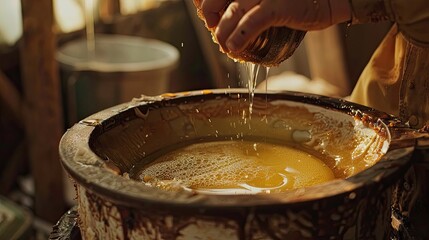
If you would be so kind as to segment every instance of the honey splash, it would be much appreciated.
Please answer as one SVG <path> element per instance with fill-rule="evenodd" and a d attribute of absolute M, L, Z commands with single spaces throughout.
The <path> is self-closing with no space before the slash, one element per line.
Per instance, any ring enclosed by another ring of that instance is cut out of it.
<path fill-rule="evenodd" d="M 291 146 L 273 144 L 265 142 L 261 143 L 256 143 L 249 141 L 221 141 L 217 142 L 206 142 L 193 144 L 167 153 L 157 159 L 137 172 L 138 178 L 149 186 L 154 186 L 166 190 L 186 190 L 209 194 L 243 194 L 276 193 L 283 192 L 288 190 L 310 186 L 329 181 L 335 178 L 333 171 L 320 159 L 306 152 Z"/>

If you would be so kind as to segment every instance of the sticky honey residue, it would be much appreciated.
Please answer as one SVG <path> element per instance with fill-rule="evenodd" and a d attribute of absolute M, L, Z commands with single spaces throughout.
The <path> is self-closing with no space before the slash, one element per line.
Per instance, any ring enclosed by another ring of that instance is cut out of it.
<path fill-rule="evenodd" d="M 149 165 L 144 167 L 138 175 L 140 180 L 151 186 L 155 186 L 167 190 L 183 189 L 212 194 L 246 194 L 283 192 L 292 189 L 315 185 L 334 179 L 334 173 L 322 160 L 302 150 L 289 146 L 279 145 L 263 142 L 258 143 L 247 141 L 221 141 L 213 142 L 197 143 L 168 153 L 162 156 Z"/>

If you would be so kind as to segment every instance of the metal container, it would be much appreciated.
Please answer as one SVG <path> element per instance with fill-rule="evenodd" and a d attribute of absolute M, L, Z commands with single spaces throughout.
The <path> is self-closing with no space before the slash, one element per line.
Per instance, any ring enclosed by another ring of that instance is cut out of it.
<path fill-rule="evenodd" d="M 391 233 L 391 209 L 393 188 L 410 165 L 410 159 L 415 147 L 414 131 L 394 117 L 372 109 L 337 99 L 291 92 L 256 92 L 251 119 L 243 120 L 243 114 L 249 107 L 247 91 L 234 89 L 166 94 L 155 97 L 144 97 L 97 113 L 81 121 L 66 132 L 60 143 L 61 161 L 66 171 L 76 184 L 80 228 L 83 239 L 388 239 Z M 311 151 L 331 156 L 339 155 L 334 149 L 350 147 L 357 138 L 359 143 L 352 148 L 350 153 L 362 157 L 350 166 L 343 166 L 340 161 L 336 167 L 344 168 L 347 178 L 335 180 L 319 185 L 291 190 L 285 193 L 248 195 L 213 195 L 182 191 L 171 192 L 148 186 L 130 178 L 133 166 L 149 160 L 158 153 L 202 138 L 214 140 L 245 138 L 261 140 L 267 138 L 301 145 Z"/>
<path fill-rule="evenodd" d="M 95 34 L 94 51 L 88 50 L 88 44 L 86 39 L 82 38 L 71 41 L 60 47 L 57 54 L 57 59 L 60 65 L 63 84 L 63 91 L 65 98 L 67 125 L 70 126 L 80 120 L 94 113 L 127 101 L 142 94 L 149 95 L 157 95 L 169 91 L 170 73 L 177 66 L 179 59 L 179 52 L 173 45 L 157 40 L 131 36 L 111 34 Z"/>

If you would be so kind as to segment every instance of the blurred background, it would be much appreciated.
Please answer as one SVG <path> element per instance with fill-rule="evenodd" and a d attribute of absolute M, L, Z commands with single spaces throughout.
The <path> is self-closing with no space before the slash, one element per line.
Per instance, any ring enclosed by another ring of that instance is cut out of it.
<path fill-rule="evenodd" d="M 46 239 L 55 223 L 74 204 L 74 190 L 72 185 L 62 173 L 58 153 L 58 141 L 66 129 L 87 116 L 98 111 L 130 100 L 141 95 L 156 95 L 164 93 L 204 89 L 246 87 L 248 77 L 245 68 L 219 52 L 217 45 L 213 43 L 210 34 L 196 15 L 192 0 L 0 0 L 0 239 L 28 238 L 33 239 Z M 294 55 L 279 66 L 270 69 L 268 78 L 262 74 L 258 79 L 259 88 L 274 90 L 289 90 L 313 93 L 336 97 L 345 97 L 350 94 L 360 74 L 371 55 L 390 27 L 389 23 L 355 26 L 338 25 L 321 31 L 308 33 Z"/>

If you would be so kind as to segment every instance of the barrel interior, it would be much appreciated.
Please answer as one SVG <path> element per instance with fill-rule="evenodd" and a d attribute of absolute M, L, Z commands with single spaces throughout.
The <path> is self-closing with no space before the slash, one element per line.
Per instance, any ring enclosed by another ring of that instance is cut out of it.
<path fill-rule="evenodd" d="M 323 105 L 319 106 L 308 102 L 298 102 L 264 94 L 256 94 L 253 100 L 251 111 L 248 94 L 226 94 L 222 95 L 204 95 L 189 97 L 185 100 L 178 98 L 156 101 L 130 108 L 105 121 L 94 130 L 90 138 L 89 145 L 94 152 L 119 174 L 133 177 L 133 172 L 136 167 L 151 163 L 154 159 L 167 152 L 192 143 L 204 141 L 218 141 L 222 140 L 233 141 L 245 140 L 259 142 L 268 142 L 295 146 L 323 159 L 332 170 L 337 178 L 348 178 L 372 166 L 385 154 L 389 139 L 383 126 L 374 127 L 374 123 L 366 122 L 355 116 L 352 110 L 343 110 L 333 109 Z"/>

